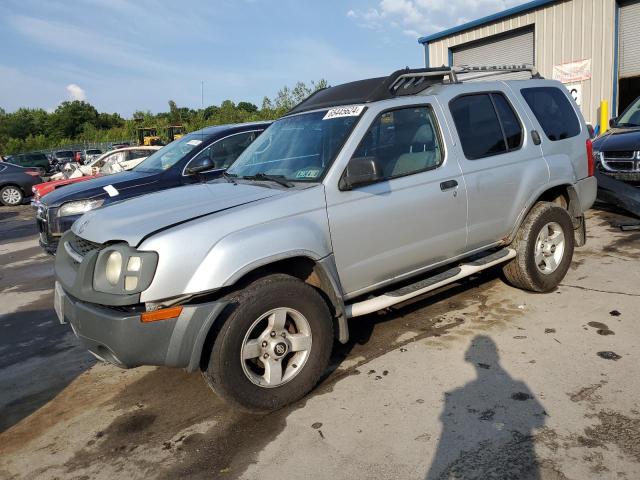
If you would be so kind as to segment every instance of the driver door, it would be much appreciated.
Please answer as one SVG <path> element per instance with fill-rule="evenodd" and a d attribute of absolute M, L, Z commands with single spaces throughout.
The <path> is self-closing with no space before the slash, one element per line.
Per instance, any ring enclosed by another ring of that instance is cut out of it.
<path fill-rule="evenodd" d="M 327 208 L 333 248 L 340 279 L 346 294 L 353 297 L 387 283 L 412 274 L 464 252 L 466 245 L 467 196 L 459 163 L 451 153 L 447 154 L 433 108 L 429 105 L 413 105 L 383 112 L 373 122 L 351 158 L 362 157 L 373 159 L 383 176 L 373 184 L 355 186 L 350 190 L 327 188 Z"/>

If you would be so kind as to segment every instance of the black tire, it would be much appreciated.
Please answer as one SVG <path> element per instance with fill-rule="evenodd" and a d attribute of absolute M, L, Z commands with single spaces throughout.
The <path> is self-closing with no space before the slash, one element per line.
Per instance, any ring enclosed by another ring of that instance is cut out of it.
<path fill-rule="evenodd" d="M 278 409 L 301 398 L 313 388 L 327 368 L 333 344 L 333 325 L 331 313 L 324 299 L 314 288 L 294 277 L 282 274 L 273 274 L 254 281 L 245 288 L 233 294 L 231 304 L 218 321 L 222 322 L 214 340 L 207 368 L 203 373 L 206 382 L 220 397 L 237 406 L 253 413 L 264 413 Z M 310 327 L 312 338 L 312 344 L 305 363 L 290 381 L 279 386 L 268 388 L 258 385 L 251 381 L 245 372 L 241 358 L 241 350 L 247 333 L 256 320 L 270 310 L 283 307 L 297 310 L 304 316 Z"/>
<path fill-rule="evenodd" d="M 574 236 L 572 219 L 567 210 L 560 207 L 556 204 L 548 202 L 539 202 L 531 210 L 521 226 L 511 247 L 515 249 L 517 253 L 515 258 L 503 266 L 503 272 L 508 283 L 515 287 L 535 292 L 548 292 L 557 287 L 565 276 L 571 264 L 574 247 Z M 562 257 L 555 270 L 550 273 L 543 273 L 538 267 L 535 260 L 535 249 L 538 236 L 544 227 L 552 222 L 559 225 L 564 236 L 564 249 Z"/>
<path fill-rule="evenodd" d="M 14 206 L 21 205 L 23 201 L 24 197 L 22 190 L 18 187 L 13 185 L 9 185 L 0 189 L 0 201 L 3 205 L 8 206 Z"/>

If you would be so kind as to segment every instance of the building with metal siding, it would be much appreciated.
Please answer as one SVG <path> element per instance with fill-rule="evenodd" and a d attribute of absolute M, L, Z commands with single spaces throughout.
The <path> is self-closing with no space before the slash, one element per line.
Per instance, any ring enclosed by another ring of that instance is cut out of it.
<path fill-rule="evenodd" d="M 598 124 L 600 101 L 609 101 L 611 117 L 616 115 L 640 93 L 640 21 L 640 0 L 535 0 L 519 6 L 419 39 L 424 48 L 426 66 L 454 65 L 471 62 L 499 64 L 528 63 L 532 57 L 537 68 L 545 78 L 554 78 L 554 69 L 585 60 L 590 60 L 589 78 L 564 82 L 578 86 L 581 107 L 588 122 Z"/>

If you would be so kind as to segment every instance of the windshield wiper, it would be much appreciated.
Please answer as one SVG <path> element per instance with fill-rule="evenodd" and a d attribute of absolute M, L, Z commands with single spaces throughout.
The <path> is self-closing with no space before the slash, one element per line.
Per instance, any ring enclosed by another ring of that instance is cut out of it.
<path fill-rule="evenodd" d="M 222 174 L 223 177 L 226 181 L 235 185 L 237 185 L 237 184 L 234 178 L 237 175 L 231 174 L 230 174 L 225 171 Z"/>
<path fill-rule="evenodd" d="M 238 178 L 249 180 L 263 180 L 272 181 L 281 185 L 288 188 L 293 187 L 293 184 L 287 181 L 283 175 L 271 175 L 263 173 L 258 173 L 251 176 L 243 176 Z"/>

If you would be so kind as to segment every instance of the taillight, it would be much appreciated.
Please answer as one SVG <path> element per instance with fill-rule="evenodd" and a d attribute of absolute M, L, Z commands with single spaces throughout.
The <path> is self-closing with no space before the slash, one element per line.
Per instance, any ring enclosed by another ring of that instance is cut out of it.
<path fill-rule="evenodd" d="M 38 171 L 26 170 L 25 173 L 31 176 L 37 177 L 39 176 L 39 172 Z"/>
<path fill-rule="evenodd" d="M 593 176 L 595 172 L 595 161 L 593 155 L 593 147 L 592 140 L 587 138 L 586 143 L 587 162 L 588 172 L 588 176 Z"/>

